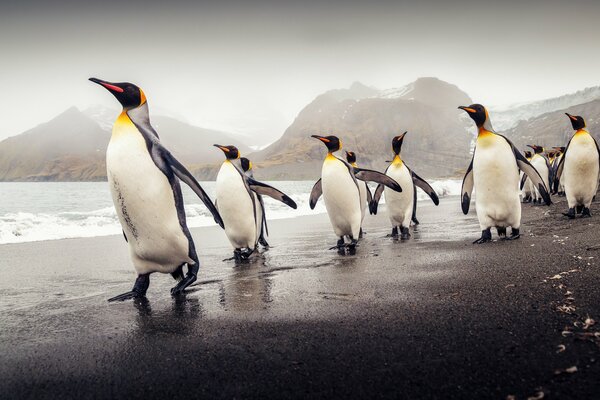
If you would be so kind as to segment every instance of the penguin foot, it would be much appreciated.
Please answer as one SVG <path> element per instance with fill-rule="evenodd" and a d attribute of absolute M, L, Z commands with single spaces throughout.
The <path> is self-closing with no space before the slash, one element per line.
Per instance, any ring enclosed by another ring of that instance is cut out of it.
<path fill-rule="evenodd" d="M 576 215 L 575 210 L 574 208 L 569 208 L 568 212 L 564 213 L 562 213 L 563 215 L 568 217 L 570 219 L 574 219 Z"/>
<path fill-rule="evenodd" d="M 407 227 L 401 227 L 401 234 L 400 238 L 402 241 L 407 240 L 410 238 L 409 228 Z"/>
<path fill-rule="evenodd" d="M 504 237 L 504 240 L 515 240 L 520 238 L 520 230 L 518 229 L 512 228 L 511 231 L 511 235 L 508 237 Z"/>
<path fill-rule="evenodd" d="M 131 291 L 130 291 L 108 299 L 108 302 L 123 301 L 135 298 L 145 297 L 145 295 L 150 283 L 149 274 L 142 274 L 137 277 L 134 286 Z"/>
<path fill-rule="evenodd" d="M 583 210 L 584 210 L 584 206 L 583 206 L 580 205 L 576 207 L 576 213 L 578 214 L 582 214 Z"/>
<path fill-rule="evenodd" d="M 358 244 L 358 240 L 354 239 L 351 239 L 351 241 L 348 245 L 347 243 L 347 250 L 349 255 L 354 255 L 356 252 L 356 248 Z"/>
<path fill-rule="evenodd" d="M 193 265 L 188 265 L 188 272 L 183 280 L 180 281 L 176 286 L 171 289 L 171 296 L 177 296 L 183 293 L 186 288 L 190 286 L 194 282 L 195 282 L 197 278 L 197 274 L 199 270 L 199 263 L 198 261 Z"/>
<path fill-rule="evenodd" d="M 366 234 L 366 232 L 364 232 L 362 228 L 361 227 L 359 234 L 359 239 L 362 239 L 365 233 Z"/>
<path fill-rule="evenodd" d="M 398 228 L 396 227 L 395 226 L 392 230 L 391 234 L 389 234 L 385 237 L 390 237 L 396 239 L 398 238 Z"/>
<path fill-rule="evenodd" d="M 491 230 L 489 228 L 487 229 L 482 231 L 482 235 L 481 238 L 474 241 L 473 244 L 481 244 L 489 242 L 492 240 L 491 234 Z"/>
<path fill-rule="evenodd" d="M 591 213 L 589 208 L 588 207 L 584 207 L 581 213 L 581 217 L 584 218 L 589 218 L 591 217 Z"/>
<path fill-rule="evenodd" d="M 329 250 L 341 250 L 345 249 L 345 246 L 344 239 L 342 236 L 337 242 L 336 246 L 329 248 Z"/>

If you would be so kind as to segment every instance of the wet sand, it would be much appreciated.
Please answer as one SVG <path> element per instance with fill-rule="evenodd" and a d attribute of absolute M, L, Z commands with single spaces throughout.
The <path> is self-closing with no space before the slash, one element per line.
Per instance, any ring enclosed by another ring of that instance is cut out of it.
<path fill-rule="evenodd" d="M 193 233 L 203 264 L 198 282 L 183 299 L 171 299 L 169 289 L 175 282 L 167 275 L 153 275 L 147 301 L 108 304 L 105 299 L 130 289 L 135 277 L 124 241 L 120 236 L 0 245 L 0 398 L 399 398 L 526 398 L 543 392 L 546 398 L 600 398 L 600 338 L 593 335 L 600 331 L 600 216 L 569 221 L 559 213 L 567 208 L 563 198 L 556 198 L 554 207 L 523 205 L 522 239 L 512 242 L 500 241 L 478 246 L 470 243 L 481 235 L 474 213 L 463 217 L 457 198 L 444 198 L 439 207 L 423 206 L 418 210 L 421 224 L 409 242 L 394 241 L 384 236 L 390 231 L 384 210 L 376 217 L 366 217 L 366 236 L 354 256 L 342 256 L 327 249 L 336 242 L 325 214 L 270 222 L 272 248 L 242 266 L 223 260 L 232 254 L 223 232 L 216 228 L 194 229 Z M 582 324 L 588 316 L 599 322 L 592 327 Z M 600 204 L 594 203 L 592 211 L 600 212 Z"/>

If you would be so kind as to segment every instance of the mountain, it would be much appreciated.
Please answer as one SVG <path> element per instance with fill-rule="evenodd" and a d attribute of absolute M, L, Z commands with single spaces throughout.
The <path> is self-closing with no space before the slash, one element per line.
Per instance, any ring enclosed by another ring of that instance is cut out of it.
<path fill-rule="evenodd" d="M 573 131 L 571 124 L 565 112 L 575 115 L 580 115 L 584 117 L 589 131 L 600 143 L 600 96 L 595 100 L 556 111 L 546 113 L 526 121 L 520 121 L 515 127 L 504 132 L 505 135 L 512 140 L 519 149 L 524 150 L 528 144 L 537 144 L 549 148 L 555 146 L 565 146 L 572 135 Z"/>
<path fill-rule="evenodd" d="M 403 149 L 403 158 L 419 174 L 430 177 L 455 176 L 462 174 L 470 159 L 469 150 L 473 137 L 471 121 L 464 118 L 457 106 L 473 102 L 468 95 L 455 86 L 435 78 L 421 78 L 405 87 L 381 91 L 355 82 L 350 88 L 329 91 L 317 97 L 301 111 L 279 140 L 265 149 L 249 155 L 261 171 L 257 174 L 262 179 L 314 179 L 319 176 L 325 149 L 322 143 L 310 137 L 314 134 L 339 136 L 345 149 L 357 152 L 359 165 L 380 170 L 385 169 L 386 161 L 391 159 L 391 141 L 394 136 L 408 130 Z M 213 166 L 199 166 L 194 170 L 200 177 L 207 178 L 214 174 Z"/>
<path fill-rule="evenodd" d="M 562 96 L 528 103 L 518 103 L 502 107 L 490 107 L 489 111 L 492 118 L 494 128 L 501 132 L 515 127 L 520 121 L 524 121 L 554 111 L 565 110 L 575 105 L 587 103 L 600 98 L 600 86 L 595 86 Z"/>
<path fill-rule="evenodd" d="M 73 107 L 51 120 L 19 135 L 8 138 L 0 142 L 0 181 L 95 181 L 106 180 L 105 152 L 110 138 L 112 123 L 116 118 L 118 111 L 98 107 L 82 112 Z M 248 147 L 238 142 L 234 136 L 226 133 L 195 127 L 170 117 L 157 116 L 151 118 L 152 123 L 160 135 L 162 143 L 185 165 L 201 163 L 216 163 L 223 159 L 223 153 L 211 145 L 215 143 L 224 144 L 235 144 L 245 153 L 249 151 Z"/>

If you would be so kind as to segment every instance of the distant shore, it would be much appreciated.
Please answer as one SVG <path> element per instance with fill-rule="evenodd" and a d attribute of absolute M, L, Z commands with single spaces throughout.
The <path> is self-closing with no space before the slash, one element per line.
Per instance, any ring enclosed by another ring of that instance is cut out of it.
<path fill-rule="evenodd" d="M 522 239 L 512 242 L 498 241 L 478 247 L 470 243 L 480 235 L 475 215 L 462 216 L 457 198 L 447 198 L 437 207 L 426 205 L 418 210 L 421 223 L 408 243 L 397 242 L 385 237 L 390 229 L 385 211 L 366 220 L 366 235 L 355 256 L 342 256 L 326 249 L 336 242 L 325 214 L 271 221 L 271 249 L 258 255 L 251 263 L 238 266 L 227 260 L 232 251 L 222 231 L 215 227 L 192 229 L 202 264 L 199 280 L 185 298 L 173 301 L 168 292 L 174 281 L 168 276 L 153 275 L 147 301 L 107 304 L 106 298 L 129 289 L 135 277 L 123 239 L 115 236 L 0 245 L 0 398 L 258 398 L 506 398 L 512 396 L 522 399 L 544 393 L 545 398 L 595 398 L 600 392 L 599 327 L 588 320 L 600 321 L 600 273 L 597 260 L 600 256 L 600 202 L 592 205 L 593 218 L 568 221 L 560 214 L 567 206 L 561 197 L 551 207 L 523 205 Z"/>

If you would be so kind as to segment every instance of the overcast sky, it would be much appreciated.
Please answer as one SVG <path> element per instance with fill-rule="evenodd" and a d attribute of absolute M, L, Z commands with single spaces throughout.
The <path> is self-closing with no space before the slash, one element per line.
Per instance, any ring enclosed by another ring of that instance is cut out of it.
<path fill-rule="evenodd" d="M 90 6 L 80 1 L 22 1 L 0 5 L 0 117 L 0 139 L 19 133 L 49 119 L 72 105 L 83 108 L 96 104 L 116 105 L 109 93 L 87 81 L 90 75 L 108 80 L 134 82 L 145 90 L 151 107 L 173 111 L 195 125 L 223 129 L 254 136 L 260 144 L 280 136 L 303 106 L 324 90 L 349 86 L 354 80 L 380 88 L 399 87 L 421 76 L 435 76 L 459 86 L 477 102 L 494 105 L 546 98 L 600 84 L 600 2 L 591 0 L 551 1 L 415 1 L 403 2 L 297 1 L 287 4 L 282 1 L 216 1 L 212 4 L 128 1 L 102 1 Z"/>

